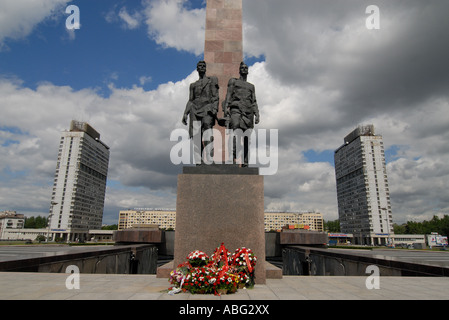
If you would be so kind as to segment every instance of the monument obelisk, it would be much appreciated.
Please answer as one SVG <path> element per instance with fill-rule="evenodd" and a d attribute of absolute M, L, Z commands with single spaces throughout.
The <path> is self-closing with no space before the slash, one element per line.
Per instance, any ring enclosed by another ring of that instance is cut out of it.
<path fill-rule="evenodd" d="M 207 0 L 206 13 L 205 45 L 204 50 L 204 59 L 207 64 L 207 75 L 218 77 L 219 87 L 219 98 L 220 96 L 218 118 L 222 118 L 223 114 L 222 109 L 222 103 L 225 98 L 229 79 L 232 77 L 239 78 L 239 66 L 243 59 L 243 44 L 242 21 L 242 0 Z M 215 144 L 215 159 L 225 162 L 225 128 L 217 125 L 213 128 L 220 131 L 222 145 L 220 146 Z"/>
<path fill-rule="evenodd" d="M 258 168 L 241 168 L 235 165 L 220 164 L 218 165 L 204 165 L 193 167 L 183 167 L 183 173 L 178 176 L 174 257 L 174 267 L 185 261 L 188 254 L 195 250 L 200 250 L 210 254 L 222 243 L 232 252 L 238 248 L 244 247 L 252 249 L 258 259 L 255 269 L 256 283 L 262 284 L 266 282 L 265 261 L 264 202 L 264 177 L 258 174 Z M 219 85 L 219 109 L 218 118 L 222 118 L 222 103 L 226 96 L 229 78 L 239 78 L 240 66 L 243 57 L 242 48 L 242 0 L 207 0 L 206 15 L 206 32 L 204 58 L 207 65 L 207 76 L 217 77 Z M 220 147 L 215 145 L 215 158 L 220 156 L 219 162 L 225 162 L 225 149 L 223 145 Z M 223 138 L 221 143 L 225 144 L 224 128 L 216 125 L 215 129 L 219 130 Z"/>

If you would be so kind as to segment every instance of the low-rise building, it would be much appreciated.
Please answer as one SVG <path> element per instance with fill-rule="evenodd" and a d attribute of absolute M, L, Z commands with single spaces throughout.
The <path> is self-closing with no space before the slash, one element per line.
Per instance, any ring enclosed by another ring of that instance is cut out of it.
<path fill-rule="evenodd" d="M 3 240 L 8 240 L 7 235 L 9 231 L 16 229 L 22 228 L 24 227 L 25 217 L 23 214 L 19 214 L 15 211 L 2 211 L 4 212 L 0 212 L 0 239 Z"/>
<path fill-rule="evenodd" d="M 265 231 L 271 231 L 273 230 L 277 231 L 281 230 L 284 226 L 293 226 L 296 228 L 308 229 L 312 231 L 323 231 L 323 217 L 321 213 L 309 212 L 287 212 L 271 211 L 267 211 L 264 216 L 265 224 Z"/>
<path fill-rule="evenodd" d="M 176 221 L 176 211 L 172 209 L 156 209 L 139 208 L 132 210 L 120 210 L 119 215 L 118 230 L 122 230 L 130 228 L 141 225 L 158 225 L 162 229 L 175 229 Z"/>
<path fill-rule="evenodd" d="M 19 228 L 17 229 L 9 229 L 3 233 L 1 240 L 27 240 L 36 241 L 39 235 L 45 238 L 49 237 L 51 239 L 54 233 L 49 232 L 48 228 L 33 229 L 31 228 Z M 87 241 L 96 242 L 112 242 L 113 234 L 113 230 L 89 230 L 87 234 L 86 239 L 75 239 L 71 242 Z"/>
<path fill-rule="evenodd" d="M 391 236 L 394 247 L 405 247 L 414 246 L 424 248 L 426 244 L 425 234 L 395 234 Z"/>
<path fill-rule="evenodd" d="M 176 225 L 176 211 L 172 209 L 151 209 L 140 208 L 132 210 L 120 210 L 119 215 L 118 230 L 126 229 L 139 226 L 152 224 L 157 225 L 162 229 L 175 229 Z M 321 213 L 309 212 L 276 212 L 270 211 L 265 213 L 265 231 L 269 231 L 274 230 L 278 231 L 287 225 L 297 225 L 313 231 L 323 231 L 323 217 Z"/>
<path fill-rule="evenodd" d="M 2 236 L 1 240 L 28 240 L 35 241 L 38 236 L 42 236 L 47 237 L 48 232 L 48 228 L 33 229 L 35 228 L 18 228 L 14 229 L 9 229 L 4 232 Z"/>

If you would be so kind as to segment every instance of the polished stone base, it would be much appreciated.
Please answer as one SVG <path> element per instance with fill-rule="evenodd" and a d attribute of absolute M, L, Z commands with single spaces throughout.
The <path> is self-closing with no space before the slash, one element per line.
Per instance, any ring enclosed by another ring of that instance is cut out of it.
<path fill-rule="evenodd" d="M 264 191 L 263 176 L 255 175 L 215 174 L 180 174 L 178 178 L 178 184 L 176 226 L 174 254 L 174 262 L 175 266 L 185 261 L 188 254 L 195 250 L 201 250 L 210 255 L 223 243 L 232 254 L 236 248 L 244 247 L 252 249 L 258 259 L 255 272 L 256 283 L 263 284 L 266 278 L 265 269 L 264 197 Z"/>

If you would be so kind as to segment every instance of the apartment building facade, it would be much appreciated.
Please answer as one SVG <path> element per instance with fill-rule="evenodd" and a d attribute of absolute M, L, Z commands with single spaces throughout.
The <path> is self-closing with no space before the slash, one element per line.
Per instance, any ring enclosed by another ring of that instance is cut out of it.
<path fill-rule="evenodd" d="M 387 244 L 391 241 L 390 237 L 393 233 L 393 224 L 388 181 L 382 135 L 375 135 L 373 124 L 358 127 L 344 138 L 344 144 L 335 151 L 334 155 L 339 216 L 341 232 L 353 234 L 356 244 L 378 245 Z"/>
<path fill-rule="evenodd" d="M 50 233 L 55 237 L 60 237 L 67 241 L 84 240 L 87 236 L 89 229 L 101 229 L 103 214 L 109 159 L 109 147 L 100 140 L 100 135 L 95 129 L 85 122 L 71 121 L 70 130 L 62 132 L 59 149 L 54 181 L 49 218 Z"/>

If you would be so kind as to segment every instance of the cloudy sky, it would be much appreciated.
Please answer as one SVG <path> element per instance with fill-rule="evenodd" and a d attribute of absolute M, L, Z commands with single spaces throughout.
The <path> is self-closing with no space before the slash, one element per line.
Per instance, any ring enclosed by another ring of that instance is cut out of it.
<path fill-rule="evenodd" d="M 429 219 L 436 214 L 449 214 L 449 25 L 447 0 L 369 0 L 244 0 L 244 53 L 250 69 L 249 81 L 255 85 L 261 117 L 258 128 L 279 130 L 279 168 L 276 175 L 265 176 L 265 207 L 269 209 L 292 210 L 317 210 L 328 220 L 338 219 L 333 153 L 343 142 L 343 137 L 360 124 L 372 124 L 384 140 L 394 222 Z M 104 224 L 117 223 L 119 210 L 138 207 L 175 208 L 177 175 L 182 169 L 170 163 L 170 133 L 177 128 L 184 128 L 180 121 L 188 98 L 188 85 L 197 79 L 196 62 L 203 58 L 205 14 L 205 2 L 201 0 L 76 0 L 1 0 L 0 6 L 0 210 L 15 210 L 28 216 L 48 214 L 61 131 L 68 129 L 72 119 L 87 121 L 101 134 L 101 138 L 111 149 L 104 218 Z M 71 30 L 66 27 L 68 5 L 76 5 L 80 11 L 80 28 Z M 380 29 L 367 29 L 368 5 L 377 5 L 380 10 Z"/>

